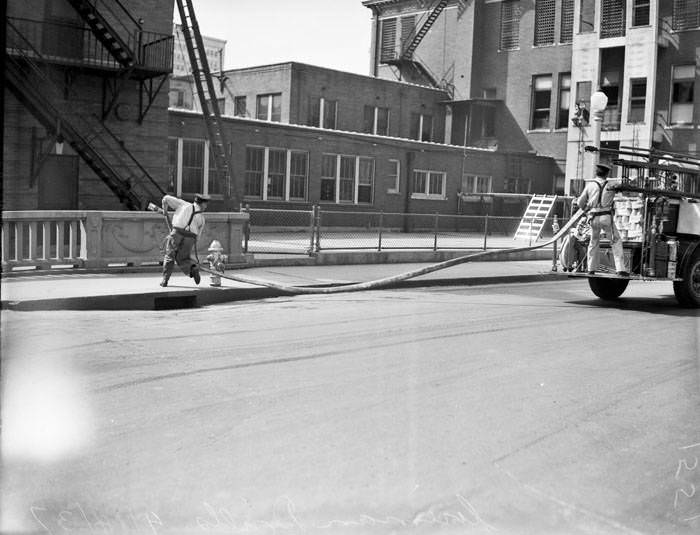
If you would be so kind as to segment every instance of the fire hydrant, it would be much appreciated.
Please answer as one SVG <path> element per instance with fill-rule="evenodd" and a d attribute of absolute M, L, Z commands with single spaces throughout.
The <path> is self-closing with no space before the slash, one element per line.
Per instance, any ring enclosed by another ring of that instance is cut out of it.
<path fill-rule="evenodd" d="M 213 240 L 208 249 L 210 253 L 206 258 L 209 262 L 210 268 L 213 272 L 217 272 L 224 273 L 225 267 L 225 263 L 228 259 L 227 255 L 223 255 L 223 248 L 221 244 L 218 240 Z M 215 273 L 210 273 L 210 286 L 219 287 L 221 286 L 221 276 Z"/>

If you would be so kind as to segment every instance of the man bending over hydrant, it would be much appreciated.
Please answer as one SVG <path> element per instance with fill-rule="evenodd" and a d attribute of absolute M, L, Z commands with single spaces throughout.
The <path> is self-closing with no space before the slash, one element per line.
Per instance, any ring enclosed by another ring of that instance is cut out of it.
<path fill-rule="evenodd" d="M 206 209 L 209 198 L 197 193 L 192 204 L 173 196 L 165 195 L 162 200 L 162 207 L 167 218 L 168 208 L 175 209 L 172 219 L 172 229 L 165 241 L 165 253 L 163 263 L 163 276 L 160 286 L 166 287 L 173 270 L 175 261 L 185 274 L 194 279 L 196 285 L 200 284 L 201 279 L 197 262 L 191 256 L 197 240 L 204 230 L 205 220 L 203 213 Z"/>

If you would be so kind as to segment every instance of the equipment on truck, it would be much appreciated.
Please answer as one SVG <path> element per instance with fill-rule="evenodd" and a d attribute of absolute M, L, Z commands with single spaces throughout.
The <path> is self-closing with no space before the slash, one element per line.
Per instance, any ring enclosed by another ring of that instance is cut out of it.
<path fill-rule="evenodd" d="M 600 272 L 570 276 L 588 276 L 590 288 L 596 296 L 606 300 L 616 299 L 625 291 L 630 280 L 659 281 L 672 281 L 675 295 L 681 305 L 688 307 L 700 307 L 700 159 L 678 153 L 666 154 L 657 151 L 626 147 L 615 150 L 586 146 L 587 151 L 597 151 L 612 158 L 612 163 L 620 169 L 620 174 L 609 187 L 615 191 L 614 210 L 614 222 L 621 236 L 626 263 L 629 267 L 629 276 L 616 276 L 609 240 L 602 240 Z"/>

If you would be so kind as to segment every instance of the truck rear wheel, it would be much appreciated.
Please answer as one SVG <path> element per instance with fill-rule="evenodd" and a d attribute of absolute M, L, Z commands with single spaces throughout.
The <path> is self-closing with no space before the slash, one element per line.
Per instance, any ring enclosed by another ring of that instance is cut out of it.
<path fill-rule="evenodd" d="M 590 288 L 596 296 L 604 300 L 614 300 L 620 297 L 625 290 L 629 282 L 629 279 L 621 279 L 605 278 L 589 277 L 588 279 Z"/>
<path fill-rule="evenodd" d="M 674 281 L 673 286 L 675 295 L 678 301 L 682 306 L 694 308 L 700 307 L 700 249 L 696 249 L 689 262 L 683 268 L 681 275 L 683 281 Z"/>

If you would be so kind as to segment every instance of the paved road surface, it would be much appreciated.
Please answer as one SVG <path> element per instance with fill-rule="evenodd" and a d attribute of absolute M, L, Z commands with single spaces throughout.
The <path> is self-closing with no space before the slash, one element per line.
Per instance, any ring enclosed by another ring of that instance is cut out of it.
<path fill-rule="evenodd" d="M 3 430 L 2 526 L 5 531 L 27 529 L 49 533 L 371 533 L 502 533 L 555 534 L 698 533 L 700 527 L 700 325 L 697 312 L 677 309 L 669 285 L 632 283 L 620 305 L 607 307 L 592 297 L 584 280 L 555 283 L 391 291 L 283 298 L 174 312 L 3 312 Z"/>

